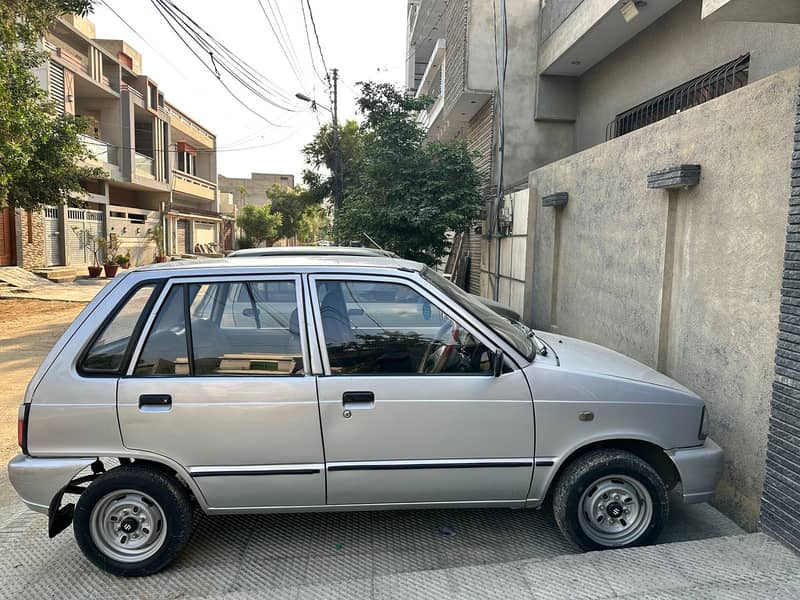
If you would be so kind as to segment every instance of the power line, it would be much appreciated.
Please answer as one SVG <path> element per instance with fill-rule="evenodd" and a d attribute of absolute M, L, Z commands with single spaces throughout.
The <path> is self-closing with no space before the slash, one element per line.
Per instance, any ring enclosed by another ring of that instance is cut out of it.
<path fill-rule="evenodd" d="M 108 2 L 108 0 L 99 0 L 102 5 L 103 5 L 114 15 L 135 35 L 149 48 L 177 73 L 181 77 L 185 80 L 188 80 L 178 67 L 174 64 L 162 54 L 151 44 L 114 9 Z"/>
<path fill-rule="evenodd" d="M 215 69 L 218 64 L 242 84 L 248 86 L 241 78 L 246 78 L 261 90 L 274 99 L 264 99 L 279 108 L 290 111 L 295 110 L 275 103 L 279 101 L 290 104 L 292 100 L 290 95 L 238 56 L 195 21 L 170 0 L 158 0 L 159 4 L 166 10 L 175 21 L 200 47 L 204 52 L 208 53 Z M 250 87 L 249 89 L 257 95 L 259 94 Z"/>
<path fill-rule="evenodd" d="M 304 71 L 298 58 L 296 50 L 293 43 L 281 11 L 278 0 L 266 0 L 273 5 L 273 13 L 277 13 L 279 24 L 283 28 L 284 38 L 288 45 L 289 50 L 304 80 L 305 80 Z M 304 84 L 301 80 L 301 86 Z"/>
<path fill-rule="evenodd" d="M 314 58 L 313 48 L 311 43 L 307 20 L 304 0 L 299 0 L 301 8 L 306 38 L 306 42 L 313 71 L 319 80 L 325 85 L 326 81 L 319 73 L 316 66 L 316 62 Z"/>
<path fill-rule="evenodd" d="M 266 10 L 266 9 L 262 0 L 256 0 L 282 52 L 294 74 L 299 84 L 303 87 L 303 81 L 298 69 L 298 65 L 291 58 L 291 51 L 288 50 L 283 37 L 283 31 L 280 27 L 280 24 L 277 24 L 277 30 Z M 274 9 L 268 0 L 268 4 L 273 12 L 273 17 L 275 16 Z"/>
<path fill-rule="evenodd" d="M 274 127 L 281 126 L 254 109 L 231 90 L 223 80 L 218 68 L 219 66 L 241 85 L 258 98 L 284 111 L 297 112 L 296 110 L 283 105 L 265 94 L 275 96 L 280 93 L 266 87 L 249 71 L 250 67 L 224 46 L 169 0 L 150 0 L 155 8 L 182 42 L 203 65 L 213 75 L 235 100 L 250 112 Z M 175 24 L 205 52 L 209 55 L 211 66 L 206 62 L 176 28 Z M 269 81 L 256 72 L 264 81 Z M 286 97 L 277 96 L 280 101 Z"/>
<path fill-rule="evenodd" d="M 325 73 L 326 80 L 329 87 L 331 87 L 329 71 L 325 60 L 317 30 L 313 13 L 310 2 L 310 0 L 305 0 L 308 9 L 309 15 L 311 22 L 313 31 L 316 41 L 322 63 Z"/>

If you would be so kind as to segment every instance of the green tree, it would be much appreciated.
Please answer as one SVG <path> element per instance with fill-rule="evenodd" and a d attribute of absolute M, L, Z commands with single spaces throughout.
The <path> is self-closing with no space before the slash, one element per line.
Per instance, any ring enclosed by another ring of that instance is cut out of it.
<path fill-rule="evenodd" d="M 81 180 L 106 177 L 103 169 L 86 167 L 79 161 L 90 159 L 92 154 L 80 143 L 78 135 L 86 131 L 87 123 L 70 115 L 59 115 L 34 76 L 31 70 L 47 61 L 47 54 L 37 50 L 37 42 L 59 15 L 71 12 L 85 14 L 91 9 L 91 0 L 5 0 L 0 5 L 0 203 L 29 210 L 39 208 L 42 204 L 65 202 L 70 196 L 82 194 Z"/>
<path fill-rule="evenodd" d="M 316 194 L 311 192 L 307 187 L 297 186 L 293 188 L 287 188 L 276 184 L 266 191 L 271 207 L 271 212 L 281 216 L 281 225 L 278 232 L 279 238 L 292 239 L 298 237 L 298 232 L 303 215 L 307 208 L 319 203 Z"/>
<path fill-rule="evenodd" d="M 314 204 L 305 209 L 298 225 L 297 238 L 300 243 L 309 244 L 326 238 L 330 224 L 327 211 L 322 205 Z"/>
<path fill-rule="evenodd" d="M 333 170 L 335 162 L 333 128 L 331 124 L 324 124 L 311 140 L 303 149 L 305 160 L 310 169 L 305 170 L 303 174 L 303 181 L 308 190 L 309 196 L 314 198 L 318 203 L 332 195 L 333 183 Z M 342 152 L 342 173 L 345 189 L 356 184 L 359 173 L 358 167 L 362 151 L 362 136 L 358 123 L 353 120 L 349 120 L 339 127 L 339 139 Z M 326 174 L 320 174 L 323 168 Z"/>
<path fill-rule="evenodd" d="M 236 220 L 237 225 L 241 228 L 247 238 L 258 246 L 263 243 L 267 247 L 271 246 L 282 237 L 279 233 L 282 219 L 281 214 L 272 213 L 270 203 L 263 206 L 245 205 L 242 209 Z"/>
<path fill-rule="evenodd" d="M 426 131 L 414 119 L 418 112 L 430 106 L 431 99 L 410 97 L 390 84 L 362 83 L 358 106 L 365 119 L 359 129 L 359 154 L 350 167 L 357 172 L 349 178 L 345 177 L 344 202 L 334 224 L 336 239 L 340 241 L 364 240 L 366 233 L 383 247 L 394 251 L 403 257 L 430 264 L 436 264 L 448 251 L 447 231 L 463 231 L 478 217 L 482 204 L 479 188 L 480 179 L 464 142 L 426 142 Z"/>

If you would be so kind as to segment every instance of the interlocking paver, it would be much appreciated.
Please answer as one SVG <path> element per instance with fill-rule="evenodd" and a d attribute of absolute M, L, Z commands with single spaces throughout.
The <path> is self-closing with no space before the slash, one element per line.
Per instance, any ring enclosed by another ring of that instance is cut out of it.
<path fill-rule="evenodd" d="M 113 577 L 97 569 L 82 557 L 69 530 L 52 540 L 46 537 L 46 519 L 17 505 L 0 513 L 0 598 L 221 598 L 235 600 L 246 598 L 302 599 L 307 598 L 404 598 L 601 599 L 622 597 L 673 600 L 684 598 L 800 598 L 800 562 L 796 556 L 763 534 L 747 535 L 709 506 L 676 506 L 662 537 L 673 542 L 685 537 L 707 539 L 635 549 L 577 555 L 560 534 L 549 511 L 473 510 L 398 511 L 365 513 L 200 516 L 186 552 L 167 570 L 150 578 L 128 579 Z"/>

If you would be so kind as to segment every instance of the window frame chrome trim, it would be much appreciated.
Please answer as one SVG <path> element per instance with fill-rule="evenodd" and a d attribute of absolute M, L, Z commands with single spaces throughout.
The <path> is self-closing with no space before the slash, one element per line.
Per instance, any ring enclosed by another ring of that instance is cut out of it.
<path fill-rule="evenodd" d="M 295 285 L 295 296 L 298 313 L 298 327 L 302 330 L 305 326 L 305 316 L 301 310 L 304 300 L 304 292 L 302 278 L 299 273 L 277 273 L 273 274 L 209 275 L 186 277 L 171 277 L 164 283 L 162 292 L 146 321 L 130 359 L 129 364 L 124 377 L 137 377 L 134 372 L 144 345 L 156 318 L 173 286 L 178 285 L 232 283 L 244 283 L 252 281 L 293 281 Z M 300 335 L 301 352 L 304 363 L 304 371 L 303 376 L 313 376 L 305 366 L 310 364 L 309 349 L 306 336 Z M 256 377 L 265 379 L 269 377 L 290 377 L 283 375 L 224 375 L 209 375 L 216 378 L 233 377 L 237 378 L 248 377 Z M 161 378 L 179 377 L 183 379 L 196 379 L 203 376 L 194 375 L 182 376 L 171 375 Z M 184 326 L 188 329 L 192 326 L 188 321 Z M 187 335 L 187 344 L 190 336 Z"/>
<path fill-rule="evenodd" d="M 466 329 L 480 341 L 490 351 L 495 352 L 501 347 L 508 358 L 508 350 L 483 331 L 487 326 L 465 316 L 462 308 L 456 303 L 448 303 L 417 280 L 402 276 L 383 274 L 366 275 L 335 272 L 329 274 L 324 272 L 316 272 L 308 275 L 308 294 L 311 300 L 313 312 L 313 319 L 316 325 L 316 336 L 323 368 L 323 376 L 332 376 L 323 327 L 321 322 L 320 301 L 317 291 L 317 281 L 359 281 L 392 283 L 407 286 L 430 302 L 444 314 Z M 412 373 L 376 373 L 374 374 L 358 374 L 358 376 L 366 376 L 425 377 L 438 374 Z M 518 362 L 511 356 L 515 367 L 519 368 Z M 355 376 L 349 374 L 335 376 L 342 377 Z M 470 374 L 465 376 L 473 377 L 477 374 Z"/>

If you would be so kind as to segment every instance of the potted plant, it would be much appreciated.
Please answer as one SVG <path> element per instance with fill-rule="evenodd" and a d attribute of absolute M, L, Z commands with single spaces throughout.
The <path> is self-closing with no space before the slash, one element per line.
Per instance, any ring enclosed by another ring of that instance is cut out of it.
<path fill-rule="evenodd" d="M 93 258 L 93 264 L 88 266 L 89 278 L 98 278 L 102 270 L 99 257 L 102 247 L 101 245 L 102 239 L 91 231 L 73 226 L 71 229 L 78 239 L 81 245 L 81 248 L 89 251 Z"/>
<path fill-rule="evenodd" d="M 105 258 L 103 265 L 105 276 L 109 278 L 113 278 L 120 267 L 116 261 L 119 251 L 121 243 L 117 234 L 111 233 L 107 239 L 100 239 L 99 242 Z"/>
<path fill-rule="evenodd" d="M 158 223 L 151 228 L 148 239 L 156 244 L 155 258 L 155 262 L 160 263 L 165 262 L 166 258 L 164 248 L 164 234 L 162 225 Z"/>
<path fill-rule="evenodd" d="M 130 267 L 131 258 L 129 252 L 124 255 L 117 255 L 115 258 L 115 263 L 119 265 L 120 268 L 126 269 Z"/>

